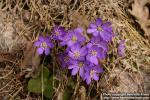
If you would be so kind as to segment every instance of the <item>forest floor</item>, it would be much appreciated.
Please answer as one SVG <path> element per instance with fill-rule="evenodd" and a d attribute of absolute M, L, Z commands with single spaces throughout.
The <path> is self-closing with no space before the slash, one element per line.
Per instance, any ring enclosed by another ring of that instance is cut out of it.
<path fill-rule="evenodd" d="M 97 98 L 100 98 L 101 92 L 130 93 L 150 93 L 150 0 L 1 0 L 0 3 L 0 100 L 42 100 L 41 95 L 37 94 L 29 93 L 27 90 L 27 84 L 30 77 L 35 77 L 37 72 L 37 63 L 30 60 L 33 59 L 37 61 L 39 60 L 35 57 L 33 58 L 33 50 L 29 50 L 32 46 L 33 41 L 37 39 L 37 36 L 41 33 L 47 34 L 46 33 L 50 34 L 50 31 L 54 24 L 59 24 L 67 28 L 83 27 L 87 27 L 90 21 L 100 17 L 104 20 L 112 21 L 112 26 L 115 34 L 119 36 L 113 41 L 124 39 L 126 40 L 126 56 L 122 58 L 118 58 L 119 62 L 116 64 L 112 63 L 112 65 L 107 69 L 108 73 L 104 74 L 100 81 L 96 84 L 97 86 L 92 85 L 88 88 L 84 85 L 78 86 L 77 90 L 72 91 L 73 95 L 71 99 L 76 100 L 97 100 Z M 61 80 L 57 88 L 54 88 L 54 92 L 53 99 L 58 100 L 62 100 L 62 94 L 68 81 L 67 81 L 66 77 L 60 69 L 57 69 L 58 72 L 56 77 L 58 78 L 63 75 Z M 95 88 L 96 92 L 95 96 L 91 96 L 92 88 Z"/>

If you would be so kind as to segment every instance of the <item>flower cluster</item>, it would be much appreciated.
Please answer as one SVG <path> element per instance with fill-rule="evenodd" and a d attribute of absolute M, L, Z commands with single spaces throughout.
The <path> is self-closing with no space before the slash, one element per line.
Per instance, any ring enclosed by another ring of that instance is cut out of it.
<path fill-rule="evenodd" d="M 92 80 L 98 81 L 99 79 L 100 74 L 104 71 L 100 62 L 102 60 L 106 59 L 109 49 L 109 43 L 113 40 L 111 39 L 115 36 L 112 29 L 111 24 L 110 22 L 103 22 L 102 19 L 98 18 L 95 22 L 90 23 L 89 28 L 88 26 L 87 32 L 88 34 L 92 34 L 92 38 L 88 41 L 87 40 L 83 33 L 83 29 L 82 28 L 78 28 L 66 31 L 65 28 L 64 28 L 60 26 L 55 26 L 52 31 L 52 39 L 59 42 L 59 45 L 67 47 L 65 51 L 61 53 L 58 54 L 58 57 L 57 57 L 61 64 L 62 68 L 68 68 L 73 76 L 79 74 L 79 75 L 82 79 L 86 81 L 87 84 L 90 84 Z M 39 47 L 37 50 L 39 54 L 42 54 L 45 50 L 45 54 L 48 55 L 50 52 L 50 48 L 53 48 L 53 45 L 48 37 L 44 38 L 45 37 L 39 37 L 39 41 L 35 41 L 34 45 Z M 119 55 L 121 55 L 122 56 L 124 52 L 124 46 L 122 41 L 119 45 L 118 51 Z"/>

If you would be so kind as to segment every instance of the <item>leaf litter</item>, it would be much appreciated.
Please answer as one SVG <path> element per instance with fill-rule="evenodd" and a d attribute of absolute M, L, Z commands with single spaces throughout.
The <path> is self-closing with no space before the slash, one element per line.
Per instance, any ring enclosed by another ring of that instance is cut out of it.
<path fill-rule="evenodd" d="M 74 94 L 74 99 L 80 99 L 84 100 L 91 99 L 89 95 L 93 88 L 97 90 L 97 94 L 94 98 L 100 98 L 100 93 L 105 91 L 109 91 L 111 92 L 115 91 L 122 92 L 149 92 L 149 87 L 150 82 L 149 78 L 150 66 L 150 51 L 149 38 L 146 38 L 140 35 L 141 31 L 137 30 L 132 24 L 136 24 L 132 21 L 134 20 L 129 14 L 133 15 L 141 27 L 140 27 L 144 32 L 145 36 L 149 36 L 149 27 L 147 27 L 149 24 L 149 13 L 147 5 L 149 1 L 143 0 L 132 0 L 135 2 L 128 2 L 128 0 L 84 0 L 80 1 L 76 0 L 71 1 L 69 0 L 61 0 L 63 1 L 55 0 L 54 1 L 48 0 L 35 0 L 31 1 L 27 0 L 18 2 L 13 0 L 6 1 L 2 0 L 0 3 L 0 16 L 1 14 L 0 23 L 0 73 L 0 99 L 13 99 L 17 100 L 24 99 L 33 99 L 37 100 L 41 98 L 41 95 L 29 94 L 26 90 L 27 78 L 37 76 L 33 73 L 37 73 L 38 67 L 40 63 L 40 59 L 36 54 L 34 50 L 29 49 L 32 43 L 40 33 L 49 33 L 54 23 L 54 22 L 62 25 L 66 27 L 74 27 L 78 26 L 87 27 L 88 23 L 95 18 L 100 17 L 113 23 L 112 25 L 116 34 L 120 35 L 114 42 L 122 38 L 127 40 L 126 47 L 127 45 L 125 58 L 121 58 L 120 57 L 121 61 L 112 62 L 108 68 L 107 68 L 109 73 L 105 73 L 103 78 L 97 83 L 97 86 L 93 86 L 93 83 L 88 89 L 83 85 L 79 86 L 76 90 Z M 60 69 L 55 70 L 60 73 L 58 74 L 57 78 L 59 81 L 59 87 L 54 87 L 55 95 L 54 93 L 54 98 L 62 98 L 61 91 L 64 91 L 68 85 L 70 81 L 67 81 L 67 72 L 60 72 Z M 130 5 L 133 9 L 128 11 L 128 10 Z M 21 75 L 19 79 L 15 76 Z M 133 86 L 131 90 L 131 86 Z"/>

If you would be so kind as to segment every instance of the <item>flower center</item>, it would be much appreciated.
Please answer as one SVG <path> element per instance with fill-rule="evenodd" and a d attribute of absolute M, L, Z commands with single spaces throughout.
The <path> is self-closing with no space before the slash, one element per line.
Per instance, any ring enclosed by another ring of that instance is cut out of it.
<path fill-rule="evenodd" d="M 84 66 L 84 63 L 83 62 L 79 62 L 78 65 L 80 68 Z"/>
<path fill-rule="evenodd" d="M 77 50 L 74 54 L 74 55 L 76 58 L 80 57 L 80 52 L 78 51 Z"/>
<path fill-rule="evenodd" d="M 42 42 L 41 46 L 45 48 L 47 48 L 47 46 L 46 42 Z"/>
<path fill-rule="evenodd" d="M 92 50 L 91 53 L 94 57 L 95 56 L 97 55 L 97 52 L 94 50 Z"/>
<path fill-rule="evenodd" d="M 90 75 L 92 78 L 95 72 L 95 70 L 91 70 L 90 73 Z"/>
<path fill-rule="evenodd" d="M 101 26 L 98 26 L 97 30 L 99 31 L 103 31 L 102 30 Z"/>
<path fill-rule="evenodd" d="M 55 33 L 57 37 L 60 33 L 58 31 L 55 32 Z"/>
<path fill-rule="evenodd" d="M 96 41 L 92 43 L 94 44 L 92 45 L 96 45 L 100 44 Z"/>
<path fill-rule="evenodd" d="M 76 36 L 72 36 L 72 40 L 73 42 L 77 41 L 77 37 Z"/>

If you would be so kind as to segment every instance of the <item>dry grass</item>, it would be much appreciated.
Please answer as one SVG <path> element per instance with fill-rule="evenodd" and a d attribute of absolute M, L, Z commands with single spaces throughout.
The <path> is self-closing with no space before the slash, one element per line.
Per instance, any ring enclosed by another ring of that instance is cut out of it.
<path fill-rule="evenodd" d="M 25 68 L 20 67 L 20 63 L 23 59 L 22 52 L 26 46 L 27 43 L 34 41 L 39 34 L 43 33 L 44 35 L 49 34 L 52 27 L 53 27 L 54 23 L 59 24 L 67 28 L 75 27 L 80 26 L 87 28 L 89 21 L 93 20 L 98 17 L 111 21 L 113 24 L 114 32 L 119 36 L 112 41 L 115 43 L 121 39 L 127 39 L 126 46 L 126 56 L 123 58 L 118 58 L 106 67 L 107 73 L 104 74 L 102 79 L 98 82 L 92 85 L 87 89 L 84 84 L 80 83 L 78 78 L 77 82 L 73 96 L 76 100 L 84 100 L 88 99 L 91 100 L 89 96 L 91 92 L 91 89 L 95 88 L 97 94 L 92 99 L 100 98 L 101 91 L 130 92 L 137 92 L 150 91 L 149 89 L 150 55 L 150 45 L 145 38 L 138 34 L 142 31 L 136 30 L 138 26 L 132 25 L 135 24 L 133 20 L 127 12 L 128 2 L 127 0 L 0 0 L 0 16 L 2 16 L 0 19 L 0 48 L 1 52 L 0 63 L 0 100 L 41 100 L 41 97 L 38 95 L 33 95 L 28 93 L 26 89 L 26 84 L 27 80 L 22 77 L 24 75 L 19 75 L 27 71 L 29 67 Z M 54 95 L 54 99 L 62 98 L 62 93 L 68 83 L 68 79 L 66 75 L 68 73 L 67 71 L 63 72 L 58 68 L 56 70 L 56 80 L 59 80 L 59 84 L 58 87 L 54 87 L 55 94 Z M 13 57 L 15 51 L 20 56 L 16 60 L 17 56 Z M 134 86 L 131 91 L 130 83 Z M 116 53 L 116 49 L 113 49 L 112 52 Z M 116 84 L 120 84 L 117 87 Z M 19 44 L 21 46 L 18 48 Z"/>

